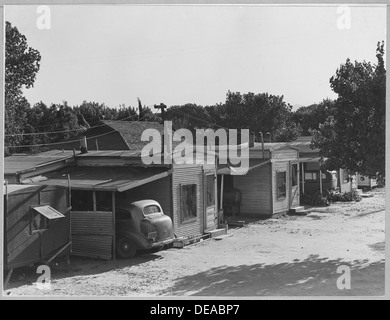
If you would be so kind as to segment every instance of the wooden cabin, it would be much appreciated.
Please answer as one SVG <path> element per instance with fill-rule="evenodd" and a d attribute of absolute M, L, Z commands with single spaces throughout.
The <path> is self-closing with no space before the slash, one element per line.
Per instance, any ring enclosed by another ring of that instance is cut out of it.
<path fill-rule="evenodd" d="M 247 174 L 235 174 L 234 169 L 226 164 L 221 164 L 221 158 L 218 167 L 219 180 L 218 185 L 219 190 L 221 207 L 223 207 L 225 216 L 233 215 L 250 215 L 268 217 L 278 213 L 287 212 L 292 209 L 299 207 L 299 197 L 300 193 L 299 178 L 299 164 L 298 151 L 288 146 L 284 143 L 266 143 L 263 145 L 255 142 L 255 146 L 249 150 L 249 168 Z"/>
<path fill-rule="evenodd" d="M 118 200 L 125 199 L 132 201 L 147 199 L 153 199 L 160 203 L 165 214 L 171 217 L 177 237 L 190 238 L 199 236 L 218 228 L 216 193 L 216 165 L 178 163 L 172 164 L 146 165 L 142 162 L 140 150 L 132 151 L 90 151 L 86 153 L 76 155 L 72 162 L 66 166 L 50 172 L 41 170 L 39 176 L 19 174 L 21 183 L 34 183 L 46 186 L 67 186 L 70 182 L 72 204 L 71 221 L 73 244 L 71 254 L 108 260 L 115 258 L 115 204 Z"/>

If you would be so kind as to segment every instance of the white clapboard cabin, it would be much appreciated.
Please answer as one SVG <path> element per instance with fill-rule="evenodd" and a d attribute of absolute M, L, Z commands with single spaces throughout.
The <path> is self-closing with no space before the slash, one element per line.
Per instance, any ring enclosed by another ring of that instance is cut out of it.
<path fill-rule="evenodd" d="M 228 164 L 222 164 L 221 158 L 218 167 L 218 188 L 220 207 L 224 209 L 224 213 L 225 217 L 230 215 L 234 216 L 245 215 L 266 217 L 270 217 L 275 214 L 286 212 L 299 207 L 300 200 L 299 167 L 299 155 L 297 150 L 288 146 L 286 143 L 255 143 L 254 147 L 250 148 L 249 153 L 249 168 L 247 174 L 236 174 L 240 172 Z"/>

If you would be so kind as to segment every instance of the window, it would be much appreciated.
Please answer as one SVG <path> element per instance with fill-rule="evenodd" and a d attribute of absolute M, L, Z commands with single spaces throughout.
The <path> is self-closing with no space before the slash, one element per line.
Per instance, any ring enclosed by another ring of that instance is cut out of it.
<path fill-rule="evenodd" d="M 293 164 L 292 167 L 292 186 L 297 186 L 298 182 L 298 164 Z"/>
<path fill-rule="evenodd" d="M 111 192 L 101 191 L 96 191 L 96 210 L 99 211 L 104 211 L 111 212 L 112 210 L 112 194 Z"/>
<path fill-rule="evenodd" d="M 210 207 L 215 205 L 215 179 L 214 175 L 207 175 L 206 178 L 206 194 L 207 200 L 206 198 L 207 203 L 207 207 Z"/>
<path fill-rule="evenodd" d="M 77 190 L 72 190 L 71 194 L 72 200 L 72 210 L 75 211 L 93 211 L 93 192 L 91 191 Z"/>
<path fill-rule="evenodd" d="M 144 207 L 143 212 L 146 215 L 151 215 L 149 214 L 157 213 L 161 212 L 160 208 L 156 205 L 151 205 Z"/>
<path fill-rule="evenodd" d="M 196 219 L 197 215 L 197 185 L 195 184 L 192 184 L 188 185 L 181 185 L 181 208 L 180 212 L 181 220 L 182 223 L 188 221 L 190 221 Z"/>
<path fill-rule="evenodd" d="M 49 227 L 50 221 L 62 218 L 66 217 L 65 216 L 50 206 L 46 205 L 41 205 L 43 206 L 32 207 L 31 213 L 30 232 L 32 234 L 36 232 L 47 230 Z"/>
<path fill-rule="evenodd" d="M 286 171 L 281 171 L 277 172 L 277 198 L 278 200 L 287 198 L 286 197 Z"/>
<path fill-rule="evenodd" d="M 317 179 L 317 173 L 315 172 L 305 172 L 305 181 L 316 181 Z"/>

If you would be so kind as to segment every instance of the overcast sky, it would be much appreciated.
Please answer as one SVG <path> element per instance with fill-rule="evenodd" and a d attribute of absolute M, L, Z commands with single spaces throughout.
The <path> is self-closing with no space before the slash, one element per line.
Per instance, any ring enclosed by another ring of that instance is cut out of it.
<path fill-rule="evenodd" d="M 31 104 L 42 101 L 48 105 L 66 100 L 71 105 L 80 105 L 83 100 L 100 102 L 114 108 L 120 104 L 136 106 L 138 96 L 148 107 L 163 102 L 169 106 L 188 103 L 207 105 L 223 102 L 228 91 L 264 93 L 284 95 L 285 101 L 293 105 L 308 105 L 319 102 L 328 97 L 335 98 L 329 86 L 329 79 L 347 58 L 376 62 L 375 52 L 377 42 L 386 39 L 386 8 L 382 6 L 351 7 L 351 28 L 342 30 L 337 25 L 341 18 L 336 6 L 301 6 L 297 7 L 267 6 L 57 6 L 50 6 L 51 26 L 50 30 L 40 30 L 37 26 L 37 6 L 6 6 L 5 19 L 15 25 L 27 38 L 29 45 L 41 52 L 41 66 L 34 87 L 25 91 L 25 95 Z"/>

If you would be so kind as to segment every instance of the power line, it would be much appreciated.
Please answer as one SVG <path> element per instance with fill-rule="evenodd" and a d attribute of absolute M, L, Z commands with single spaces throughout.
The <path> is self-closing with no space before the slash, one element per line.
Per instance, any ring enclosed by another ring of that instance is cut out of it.
<path fill-rule="evenodd" d="M 32 147 L 50 146 L 52 145 L 61 145 L 73 143 L 81 141 L 79 140 L 72 140 L 70 141 L 57 142 L 51 143 L 41 144 L 27 145 L 9 146 L 4 146 L 7 147 L 13 148 Z M 112 130 L 112 131 L 102 134 L 87 138 L 87 140 L 94 139 L 100 137 L 116 132 L 116 130 Z"/>
<path fill-rule="evenodd" d="M 202 119 L 196 117 L 188 114 L 184 112 L 176 110 L 171 109 L 170 111 L 186 116 L 190 118 L 192 118 L 196 120 L 201 121 L 205 123 L 213 126 L 218 126 L 216 127 L 222 128 L 226 130 L 228 130 L 230 129 L 219 125 L 215 123 L 212 123 Z"/>
<path fill-rule="evenodd" d="M 37 144 L 23 145 L 13 146 L 5 145 L 4 147 L 12 148 L 16 148 L 39 147 L 45 146 L 60 145 L 68 144 L 72 143 L 79 142 L 79 140 L 70 140 L 72 141 L 52 142 L 54 143 Z M 102 134 L 94 136 L 87 138 L 87 140 L 95 139 L 118 131 L 114 130 L 112 130 L 112 131 Z M 148 116 L 145 116 L 141 118 L 137 121 L 140 121 L 146 118 Z M 127 117 L 120 120 L 115 120 L 118 121 L 122 121 L 131 117 Z M 100 127 L 106 125 L 104 124 L 94 127 L 90 127 L 93 128 Z"/>
<path fill-rule="evenodd" d="M 40 135 L 55 134 L 72 132 L 77 131 L 81 131 L 86 129 L 84 128 L 80 128 L 78 129 L 67 130 L 59 131 L 44 132 L 32 133 L 26 133 L 8 134 L 3 135 L 5 136 L 23 136 Z M 135 115 L 133 115 L 117 120 L 112 120 L 115 121 L 123 121 L 133 117 Z M 87 130 L 90 129 L 96 128 L 106 125 L 104 124 L 100 124 L 102 125 L 98 125 L 87 128 Z M 135 121 L 140 121 L 146 118 L 146 116 L 137 120 Z"/>

